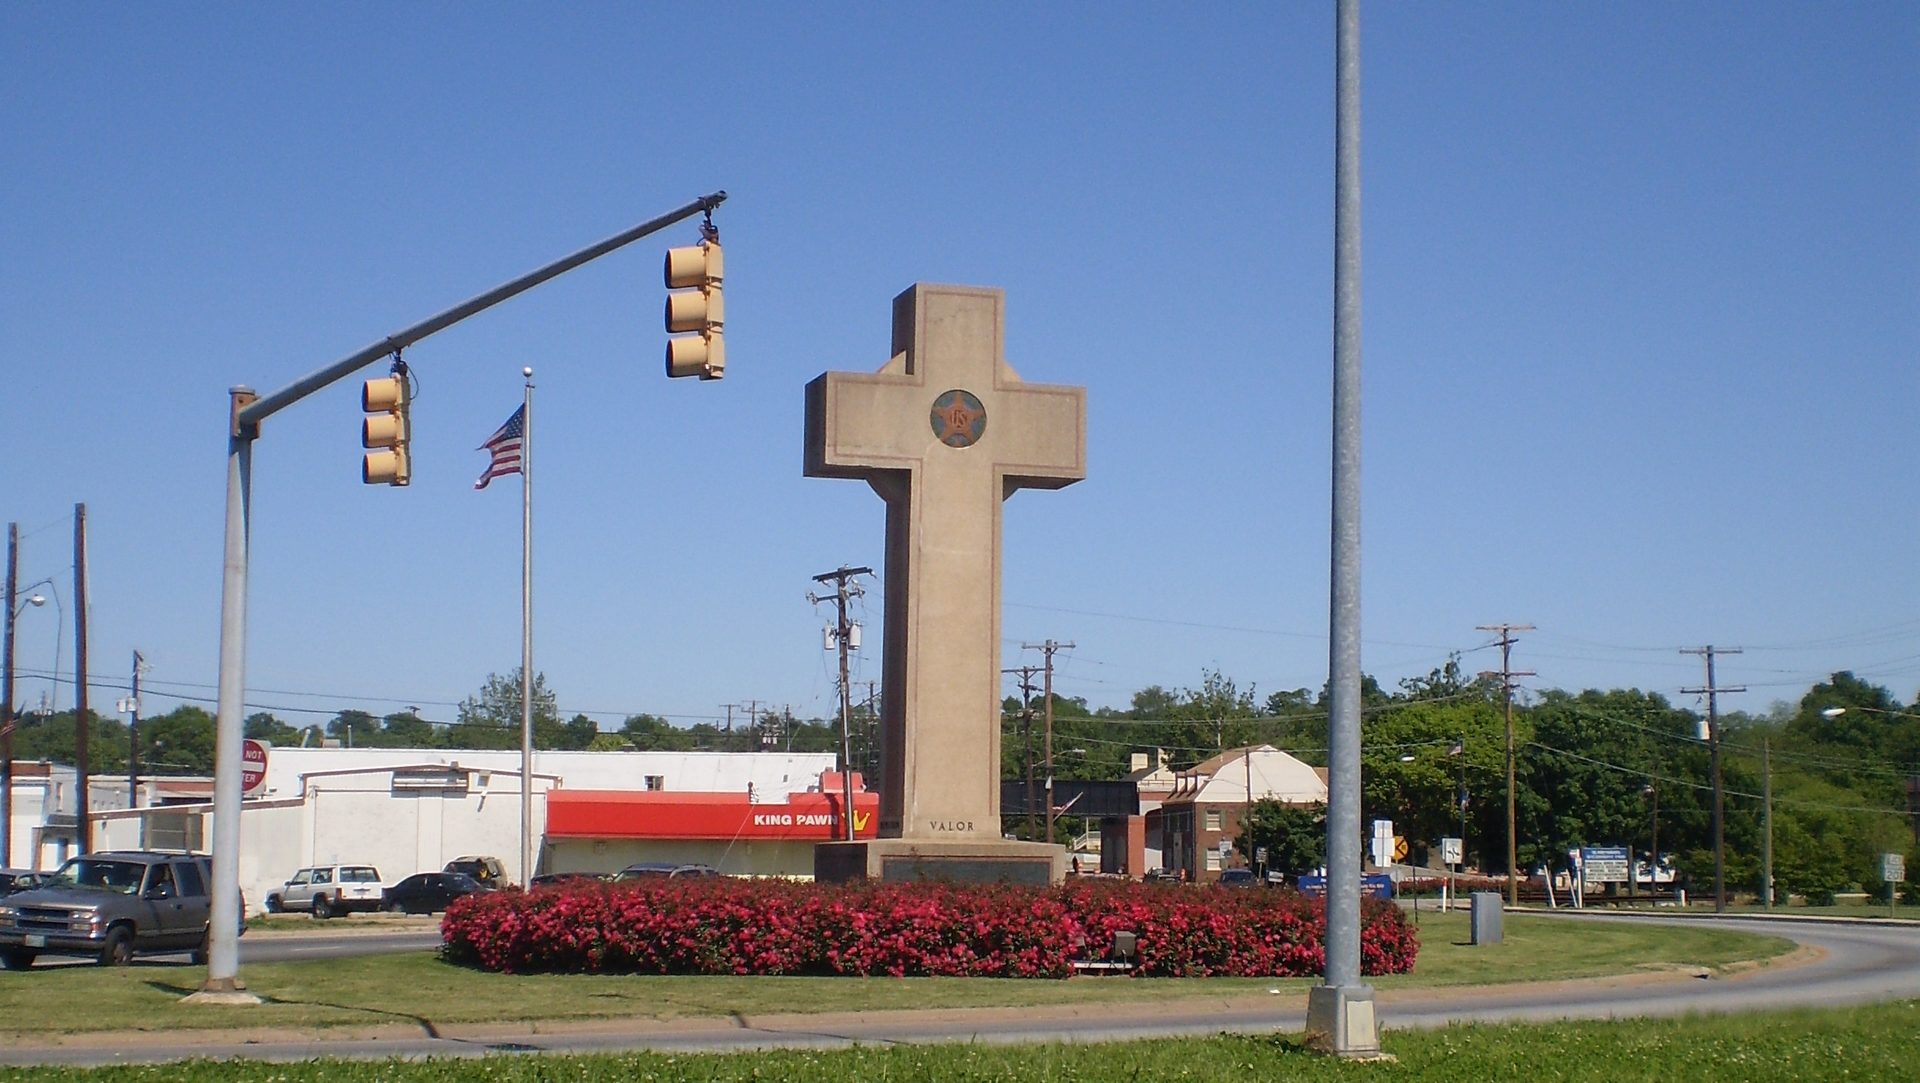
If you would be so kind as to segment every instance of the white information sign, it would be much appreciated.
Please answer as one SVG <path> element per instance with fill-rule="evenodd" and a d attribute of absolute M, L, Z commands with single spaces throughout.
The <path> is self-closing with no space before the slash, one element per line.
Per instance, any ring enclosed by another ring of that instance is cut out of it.
<path fill-rule="evenodd" d="M 1463 839 L 1455 837 L 1446 837 L 1441 840 L 1441 853 L 1443 863 L 1447 865 L 1458 865 L 1463 863 Z"/>
<path fill-rule="evenodd" d="M 1906 878 L 1904 855 L 1896 852 L 1888 852 L 1881 855 L 1881 880 L 1891 883 L 1904 882 Z"/>
<path fill-rule="evenodd" d="M 1628 880 L 1629 854 L 1626 847 L 1589 847 L 1580 852 L 1580 862 L 1584 881 L 1589 884 L 1608 883 L 1624 883 Z"/>

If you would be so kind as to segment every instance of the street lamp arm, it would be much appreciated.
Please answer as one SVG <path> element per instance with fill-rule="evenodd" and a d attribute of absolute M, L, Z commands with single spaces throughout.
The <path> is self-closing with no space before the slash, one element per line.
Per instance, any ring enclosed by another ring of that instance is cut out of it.
<path fill-rule="evenodd" d="M 57 609 L 64 611 L 59 599 L 57 586 L 51 578 L 44 578 L 16 590 L 16 596 L 44 585 L 52 592 Z M 11 616 L 15 621 L 30 606 L 43 606 L 46 600 L 45 596 L 34 594 L 22 600 Z"/>

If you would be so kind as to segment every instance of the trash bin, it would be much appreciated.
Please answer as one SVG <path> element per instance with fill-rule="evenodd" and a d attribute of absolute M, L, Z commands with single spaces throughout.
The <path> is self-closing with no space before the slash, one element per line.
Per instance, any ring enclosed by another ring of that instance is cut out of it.
<path fill-rule="evenodd" d="M 1470 933 L 1470 943 L 1476 946 L 1499 943 L 1503 940 L 1502 914 L 1503 901 L 1500 892 L 1471 892 Z"/>

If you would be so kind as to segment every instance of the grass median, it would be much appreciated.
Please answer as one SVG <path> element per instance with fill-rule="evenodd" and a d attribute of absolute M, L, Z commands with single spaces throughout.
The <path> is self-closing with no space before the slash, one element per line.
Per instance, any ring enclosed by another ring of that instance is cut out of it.
<path fill-rule="evenodd" d="M 1317 979 L 1214 978 L 1190 979 L 1076 978 L 1068 981 L 936 978 L 728 977 L 549 974 L 501 975 L 450 965 L 431 953 L 419 952 L 332 960 L 250 964 L 240 974 L 265 1004 L 241 1008 L 182 1003 L 202 980 L 202 968 L 141 962 L 130 967 L 48 966 L 25 972 L 0 972 L 0 1044 L 42 1042 L 87 1032 L 254 1028 L 296 1030 L 386 1026 L 432 1027 L 624 1018 L 653 1019 L 827 1012 L 1046 1006 L 1258 995 L 1277 989 L 1304 993 Z M 1414 973 L 1373 980 L 1382 989 L 1567 979 L 1680 969 L 1716 970 L 1774 959 L 1793 948 L 1789 941 L 1737 932 L 1635 923 L 1592 923 L 1507 915 L 1504 944 L 1468 947 L 1465 914 L 1426 914 L 1420 923 L 1421 951 Z"/>
<path fill-rule="evenodd" d="M 30 1079 L 40 1083 L 211 1083 L 268 1078 L 284 1083 L 336 1083 L 340 1079 L 375 1078 L 392 1083 L 484 1079 L 492 1083 L 547 1083 L 554 1080 L 674 1083 L 817 1083 L 821 1080 L 884 1080 L 890 1083 L 969 1083 L 989 1080 L 1078 1081 L 1183 1080 L 1193 1083 L 1244 1083 L 1251 1081 L 1417 1080 L 1421 1083 L 1665 1083 L 1726 1080 L 1744 1083 L 1889 1083 L 1920 1078 L 1920 1045 L 1909 1038 L 1920 1023 L 1920 1002 L 1873 1006 L 1668 1019 L 1528 1025 L 1459 1025 L 1435 1031 L 1387 1032 L 1382 1043 L 1394 1063 L 1338 1062 L 1307 1052 L 1294 1036 L 1236 1036 L 1082 1044 L 869 1046 L 834 1051 L 780 1050 L 728 1054 L 498 1055 L 469 1059 L 353 1063 L 323 1059 L 291 1064 L 205 1061 L 92 1069 L 0 1069 L 0 1083 Z"/>

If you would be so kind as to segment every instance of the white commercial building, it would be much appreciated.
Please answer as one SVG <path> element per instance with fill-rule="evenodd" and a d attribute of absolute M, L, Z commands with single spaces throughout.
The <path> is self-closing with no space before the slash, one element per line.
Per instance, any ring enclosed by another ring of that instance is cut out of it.
<path fill-rule="evenodd" d="M 697 861 L 743 875 L 812 875 L 812 843 L 836 837 L 839 786 L 832 753 L 596 752 L 540 751 L 533 755 L 531 828 L 535 844 L 535 873 L 560 871 L 611 872 L 639 860 Z M 388 884 L 467 855 L 498 857 L 511 881 L 524 883 L 529 873 L 520 869 L 521 757 L 518 751 L 272 747 L 262 781 L 245 797 L 238 873 L 251 910 L 301 867 L 334 863 L 374 864 Z M 100 791 L 113 780 L 95 778 L 93 849 L 157 847 L 205 850 L 212 838 L 210 801 L 126 809 L 124 778 L 110 799 Z M 16 788 L 13 833 L 16 865 L 52 867 L 71 853 L 68 844 L 52 845 L 73 815 L 52 799 L 62 767 Z M 562 836 L 548 834 L 549 794 L 564 794 L 570 813 Z M 871 794 L 857 793 L 855 824 L 867 835 Z"/>

